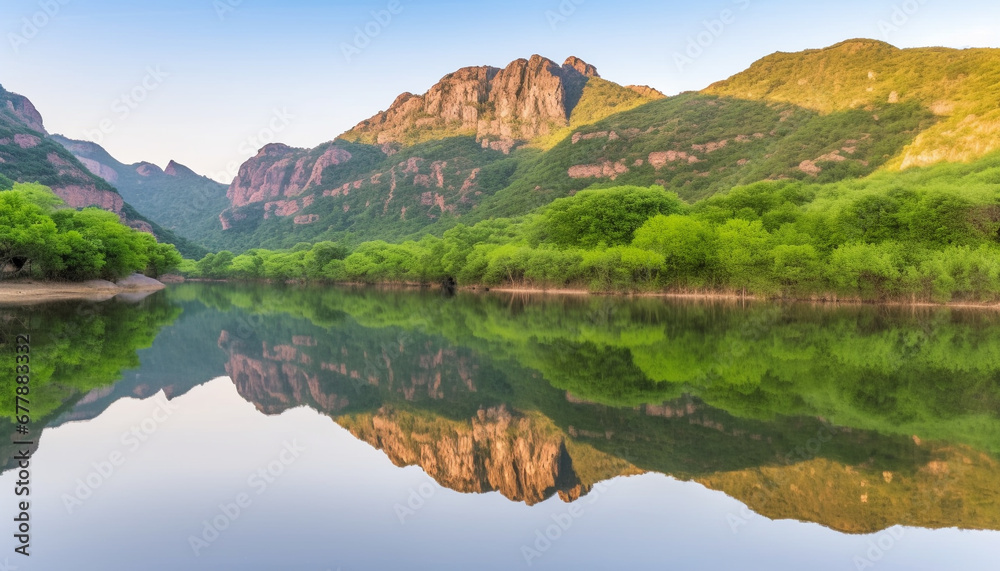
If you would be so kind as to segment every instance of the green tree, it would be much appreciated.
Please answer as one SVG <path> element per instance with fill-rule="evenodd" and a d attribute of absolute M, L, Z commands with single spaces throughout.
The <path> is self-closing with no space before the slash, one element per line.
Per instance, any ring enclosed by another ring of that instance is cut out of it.
<path fill-rule="evenodd" d="M 776 246 L 772 251 L 773 261 L 772 273 L 774 277 L 782 286 L 792 289 L 802 288 L 807 290 L 815 286 L 819 277 L 819 257 L 814 247 L 808 244 L 802 245 L 789 245 L 784 244 Z"/>
<path fill-rule="evenodd" d="M 546 239 L 562 247 L 594 248 L 600 245 L 613 246 L 631 244 L 635 232 L 650 218 L 659 214 L 669 215 L 682 212 L 684 205 L 675 193 L 665 191 L 662 187 L 655 186 L 648 188 L 626 186 L 613 188 L 585 190 L 572 197 L 556 200 L 541 212 L 541 225 Z"/>
<path fill-rule="evenodd" d="M 745 292 L 749 289 L 755 289 L 766 285 L 765 277 L 770 259 L 768 248 L 769 235 L 760 221 L 748 222 L 741 219 L 731 219 L 718 228 L 718 256 L 720 269 L 730 285 Z"/>
<path fill-rule="evenodd" d="M 64 245 L 57 237 L 57 227 L 53 220 L 44 214 L 41 207 L 31 203 L 23 193 L 16 191 L 2 191 L 0 195 L 0 272 L 10 264 L 20 268 L 26 263 L 35 262 L 42 266 L 49 265 L 59 265 L 58 253 Z"/>
<path fill-rule="evenodd" d="M 900 270 L 898 245 L 894 243 L 872 244 L 855 242 L 838 247 L 831 256 L 829 267 L 829 275 L 832 282 L 837 288 L 846 293 L 859 294 L 864 298 L 883 297 L 892 292 L 902 274 Z"/>
<path fill-rule="evenodd" d="M 701 282 L 706 278 L 717 256 L 715 231 L 710 224 L 683 215 L 657 215 L 649 220 L 636 231 L 633 246 L 659 253 L 664 259 L 664 269 L 667 279 L 673 283 L 684 283 Z"/>

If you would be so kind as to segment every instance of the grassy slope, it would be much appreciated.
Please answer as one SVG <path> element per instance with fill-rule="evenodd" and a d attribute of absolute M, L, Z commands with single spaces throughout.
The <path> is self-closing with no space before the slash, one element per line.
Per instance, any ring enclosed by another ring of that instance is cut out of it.
<path fill-rule="evenodd" d="M 598 122 L 617 113 L 625 112 L 657 99 L 657 97 L 642 95 L 637 92 L 601 78 L 590 78 L 584 87 L 580 101 L 572 111 L 568 127 L 560 129 L 531 141 L 530 146 L 544 150 L 549 150 L 572 134 L 575 130 Z"/>
<path fill-rule="evenodd" d="M 899 49 L 875 40 L 850 40 L 822 50 L 811 50 L 799 53 L 778 53 L 758 61 L 747 70 L 729 79 L 710 86 L 704 93 L 766 101 L 790 103 L 825 113 L 883 105 L 891 101 L 915 104 L 938 115 L 940 120 L 920 135 L 888 164 L 892 168 L 925 165 L 941 161 L 959 162 L 974 159 L 999 149 L 1000 111 L 996 105 L 1000 95 L 1000 50 L 982 49 L 957 50 L 940 48 Z"/>
<path fill-rule="evenodd" d="M 769 179 L 793 179 L 829 182 L 868 175 L 893 157 L 923 129 L 933 122 L 931 114 L 914 105 L 883 106 L 875 111 L 846 110 L 824 115 L 788 104 L 758 102 L 693 94 L 688 94 L 653 102 L 577 130 L 580 134 L 614 132 L 619 138 L 613 141 L 604 136 L 575 143 L 568 138 L 535 160 L 515 182 L 485 203 L 479 217 L 508 216 L 523 213 L 526 207 L 537 207 L 597 183 L 604 184 L 662 185 L 693 202 L 740 184 Z M 630 171 L 615 178 L 570 178 L 567 171 L 575 165 L 622 162 Z M 649 163 L 651 153 L 673 151 L 695 157 L 697 161 L 675 160 L 657 169 Z M 814 161 L 821 171 L 809 173 L 801 168 L 803 161 Z M 725 141 L 725 146 L 714 150 L 699 146 Z"/>

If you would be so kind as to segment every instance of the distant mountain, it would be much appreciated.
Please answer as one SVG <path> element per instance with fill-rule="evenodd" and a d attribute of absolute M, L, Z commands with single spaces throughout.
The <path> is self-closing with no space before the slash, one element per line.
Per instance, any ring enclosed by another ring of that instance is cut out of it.
<path fill-rule="evenodd" d="M 124 199 L 112 185 L 89 170 L 71 153 L 50 138 L 44 127 L 42 116 L 26 97 L 6 91 L 0 85 L 0 174 L 19 182 L 36 182 L 48 186 L 70 206 L 76 208 L 95 206 L 118 214 L 123 222 L 134 228 L 153 234 L 162 241 L 175 244 L 182 253 L 189 256 L 197 256 L 205 250 L 144 217 Z"/>
<path fill-rule="evenodd" d="M 191 240 L 212 248 L 220 248 L 224 245 L 217 240 L 221 230 L 217 215 L 229 205 L 226 195 L 226 186 L 196 173 L 190 169 L 173 161 L 164 169 L 147 162 L 125 165 L 110 155 L 106 150 L 96 143 L 69 139 L 60 135 L 53 135 L 49 137 L 70 151 L 89 171 L 115 186 L 126 201 L 158 224 Z"/>

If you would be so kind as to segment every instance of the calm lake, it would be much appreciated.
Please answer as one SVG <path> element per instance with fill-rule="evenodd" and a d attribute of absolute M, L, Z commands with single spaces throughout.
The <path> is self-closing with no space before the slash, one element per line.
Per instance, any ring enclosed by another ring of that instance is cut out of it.
<path fill-rule="evenodd" d="M 724 303 L 597 297 L 554 297 L 353 289 L 181 284 L 143 299 L 0 307 L 0 362 L 12 377 L 17 335 L 31 333 L 31 426 L 27 437 L 15 433 L 13 381 L 3 383 L 4 472 L 0 478 L 5 561 L 20 570 L 140 570 L 585 569 L 994 570 L 1000 558 L 1000 318 L 990 311 Z M 30 558 L 15 553 L 17 527 L 17 438 L 30 438 Z"/>

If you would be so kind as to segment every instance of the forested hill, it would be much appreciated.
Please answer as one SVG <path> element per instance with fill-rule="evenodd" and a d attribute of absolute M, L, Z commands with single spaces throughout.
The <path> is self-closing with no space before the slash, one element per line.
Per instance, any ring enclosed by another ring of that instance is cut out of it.
<path fill-rule="evenodd" d="M 872 40 L 851 40 L 824 49 L 768 56 L 741 73 L 702 91 L 666 98 L 651 90 L 603 80 L 594 66 L 573 57 L 561 65 L 538 55 L 503 67 L 472 67 L 449 73 L 422 95 L 403 93 L 390 106 L 333 141 L 311 150 L 270 144 L 244 164 L 228 192 L 229 206 L 221 215 L 214 240 L 237 252 L 256 247 L 287 248 L 302 242 L 333 240 L 352 244 L 375 239 L 398 240 L 429 232 L 438 235 L 459 223 L 471 224 L 488 218 L 518 216 L 589 187 L 660 185 L 691 204 L 733 187 L 770 179 L 828 183 L 865 177 L 877 171 L 982 158 L 998 146 L 994 135 L 1000 56 L 998 50 L 901 49 Z"/>
<path fill-rule="evenodd" d="M 879 114 L 878 108 L 888 105 L 911 105 L 934 114 L 936 120 L 920 132 L 912 143 L 892 156 L 888 166 L 893 169 L 930 165 L 942 162 L 964 162 L 980 158 L 1000 148 L 1000 106 L 1000 50 L 930 48 L 902 49 L 874 40 L 849 40 L 822 50 L 810 50 L 799 53 L 779 53 L 762 59 L 740 74 L 709 87 L 704 93 L 758 101 L 788 103 L 826 114 L 861 109 Z"/>

